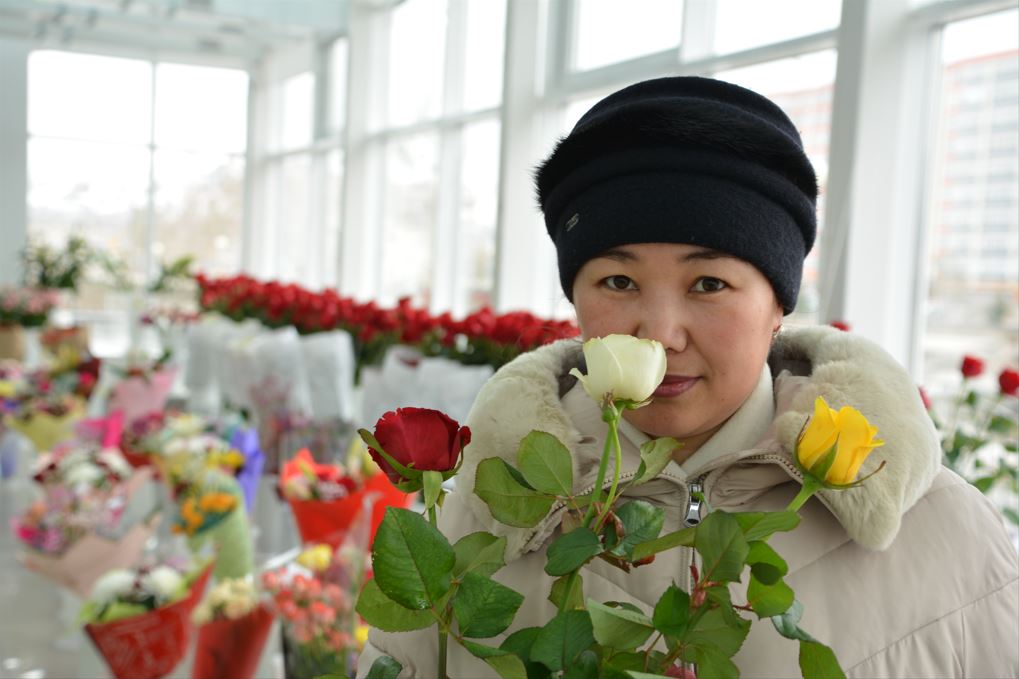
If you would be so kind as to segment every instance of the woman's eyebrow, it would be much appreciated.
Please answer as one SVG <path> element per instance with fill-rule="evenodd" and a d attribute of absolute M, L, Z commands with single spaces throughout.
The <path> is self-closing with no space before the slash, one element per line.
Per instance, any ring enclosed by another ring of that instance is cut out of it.
<path fill-rule="evenodd" d="M 727 253 L 714 250 L 709 250 L 705 249 L 687 253 L 679 258 L 682 262 L 702 260 L 733 259 L 739 259 L 736 257 Z"/>
<path fill-rule="evenodd" d="M 632 253 L 624 249 L 616 248 L 612 248 L 597 256 L 599 258 L 603 258 L 623 262 L 636 261 L 638 258 Z"/>

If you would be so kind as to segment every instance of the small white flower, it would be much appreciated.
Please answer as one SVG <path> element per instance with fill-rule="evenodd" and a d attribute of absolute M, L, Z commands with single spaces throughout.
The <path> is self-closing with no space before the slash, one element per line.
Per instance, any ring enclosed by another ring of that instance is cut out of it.
<path fill-rule="evenodd" d="M 125 478 L 131 475 L 132 471 L 131 467 L 117 449 L 113 448 L 106 448 L 99 452 L 98 459 L 104 464 L 115 474 L 121 478 Z"/>
<path fill-rule="evenodd" d="M 125 596 L 132 591 L 136 578 L 135 572 L 127 569 L 113 569 L 97 579 L 93 585 L 90 599 L 101 604 L 108 603 Z"/>
<path fill-rule="evenodd" d="M 168 600 L 174 598 L 179 592 L 183 584 L 183 578 L 178 571 L 167 566 L 158 566 L 142 577 L 141 584 L 144 589 L 155 594 L 158 599 Z"/>
<path fill-rule="evenodd" d="M 584 343 L 583 351 L 589 372 L 584 376 L 576 367 L 569 372 L 577 377 L 590 397 L 600 404 L 610 395 L 613 400 L 626 400 L 641 403 L 649 399 L 664 377 L 667 365 L 664 347 L 658 341 L 615 334 L 600 338 L 592 338 Z"/>
<path fill-rule="evenodd" d="M 78 464 L 68 470 L 64 476 L 65 483 L 72 486 L 78 486 L 95 485 L 106 476 L 104 471 L 96 465 L 89 462 L 84 463 Z"/>

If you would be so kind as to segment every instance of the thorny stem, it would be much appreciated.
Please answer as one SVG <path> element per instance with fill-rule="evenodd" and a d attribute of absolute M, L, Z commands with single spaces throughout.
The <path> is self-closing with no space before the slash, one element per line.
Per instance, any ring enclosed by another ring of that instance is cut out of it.
<path fill-rule="evenodd" d="M 590 526 L 591 520 L 594 516 L 595 512 L 595 505 L 601 501 L 602 491 L 607 469 L 609 455 L 612 450 L 613 440 L 611 436 L 606 437 L 604 447 L 592 496 L 592 500 L 586 513 L 583 520 L 583 525 L 586 527 Z M 609 423 L 611 431 L 614 422 L 618 420 L 618 412 L 613 404 L 610 400 L 603 408 L 603 420 Z M 618 438 L 615 441 L 618 446 Z"/>

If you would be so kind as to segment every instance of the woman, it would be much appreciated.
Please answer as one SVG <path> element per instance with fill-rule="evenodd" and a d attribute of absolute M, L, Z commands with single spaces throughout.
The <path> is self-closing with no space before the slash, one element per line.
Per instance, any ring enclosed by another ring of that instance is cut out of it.
<path fill-rule="evenodd" d="M 939 440 L 910 377 L 880 347 L 832 328 L 779 329 L 795 305 L 805 257 L 815 238 L 816 179 L 793 124 L 770 100 L 733 85 L 702 78 L 666 78 L 629 86 L 594 105 L 536 173 L 539 199 L 557 254 L 563 291 L 574 304 L 584 339 L 618 333 L 659 340 L 666 349 L 668 371 L 650 406 L 626 412 L 621 426 L 625 473 L 637 467 L 641 442 L 668 435 L 684 443 L 662 475 L 629 494 L 666 509 L 665 533 L 701 519 L 693 493 L 700 489 L 714 508 L 743 511 L 783 509 L 800 489 L 791 456 L 797 435 L 820 394 L 833 407 L 853 405 L 878 427 L 885 445 L 870 455 L 864 473 L 886 460 L 886 468 L 855 490 L 822 493 L 803 506 L 801 526 L 770 541 L 789 563 L 787 581 L 805 607 L 804 628 L 832 647 L 849 677 L 1016 676 L 1019 671 L 1019 566 L 996 511 L 972 486 L 940 466 Z M 516 529 L 497 522 L 471 490 L 478 462 L 496 455 L 514 463 L 518 443 L 532 428 L 550 432 L 566 443 L 574 456 L 575 490 L 593 486 L 606 432 L 598 408 L 568 371 L 583 362 L 580 343 L 566 340 L 527 354 L 500 370 L 482 390 L 467 422 L 474 434 L 453 494 L 442 509 L 442 530 L 451 540 L 484 529 L 507 537 L 507 566 L 493 576 L 527 597 L 510 630 L 545 624 L 556 612 L 546 596 L 554 579 L 544 573 L 545 549 L 560 528 L 563 511 L 554 509 L 535 529 Z M 629 601 L 648 611 L 672 581 L 689 590 L 689 550 L 673 550 L 628 575 L 596 559 L 582 570 L 585 595 L 597 601 Z M 771 625 L 758 623 L 734 658 L 744 677 L 799 676 L 795 644 L 779 637 Z M 395 657 L 406 668 L 402 676 L 431 677 L 436 667 L 435 630 L 401 634 L 372 633 L 360 664 L 362 675 L 380 653 Z M 487 666 L 451 644 L 450 677 L 493 676 Z"/>

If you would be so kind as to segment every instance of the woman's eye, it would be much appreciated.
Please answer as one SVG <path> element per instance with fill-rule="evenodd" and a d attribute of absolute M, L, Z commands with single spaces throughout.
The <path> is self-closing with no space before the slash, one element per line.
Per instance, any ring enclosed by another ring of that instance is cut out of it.
<path fill-rule="evenodd" d="M 610 289 L 620 291 L 624 290 L 635 289 L 635 286 L 633 282 L 629 277 L 622 275 L 615 275 L 604 279 L 603 283 Z"/>
<path fill-rule="evenodd" d="M 727 287 L 727 284 L 723 281 L 719 279 L 711 277 L 702 277 L 697 280 L 692 289 L 695 292 L 709 293 L 721 291 Z"/>

